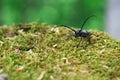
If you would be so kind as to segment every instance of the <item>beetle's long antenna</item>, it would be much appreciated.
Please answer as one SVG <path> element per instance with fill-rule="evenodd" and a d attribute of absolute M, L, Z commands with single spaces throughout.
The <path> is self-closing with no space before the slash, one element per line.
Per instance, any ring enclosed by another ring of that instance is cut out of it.
<path fill-rule="evenodd" d="M 91 17 L 95 17 L 95 15 L 90 15 L 92 16 L 87 17 L 83 23 L 81 27 L 81 31 L 82 29 L 85 24 Z"/>
<path fill-rule="evenodd" d="M 75 32 L 77 31 L 72 28 L 68 26 L 64 25 L 59 25 L 62 26 L 67 27 L 68 28 Z"/>

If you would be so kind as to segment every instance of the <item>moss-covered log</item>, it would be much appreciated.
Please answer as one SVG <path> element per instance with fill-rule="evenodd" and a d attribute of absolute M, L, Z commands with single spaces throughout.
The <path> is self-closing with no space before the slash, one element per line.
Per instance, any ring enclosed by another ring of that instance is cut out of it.
<path fill-rule="evenodd" d="M 56 25 L 52 25 L 33 23 L 29 23 L 31 24 L 24 24 L 14 25 L 11 27 L 1 27 L 0 30 L 0 74 L 1 74 L 5 73 L 9 75 L 9 80 L 37 80 L 35 79 L 42 80 L 40 79 L 47 80 L 98 80 L 115 80 L 120 79 L 120 41 L 115 40 L 112 38 L 107 34 L 103 32 L 92 30 L 89 31 L 92 33 L 91 38 L 91 44 L 88 44 L 88 43 L 84 38 L 78 48 L 74 47 L 78 44 L 80 38 L 76 38 L 72 37 L 71 39 L 67 40 L 66 39 L 67 36 L 72 33 L 70 30 L 64 27 L 56 27 Z"/>

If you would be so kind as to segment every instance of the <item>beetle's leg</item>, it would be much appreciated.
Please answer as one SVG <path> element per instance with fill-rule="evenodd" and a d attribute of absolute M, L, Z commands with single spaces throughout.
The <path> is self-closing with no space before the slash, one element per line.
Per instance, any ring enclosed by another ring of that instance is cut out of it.
<path fill-rule="evenodd" d="M 90 44 L 91 44 L 90 35 L 89 37 L 88 35 L 87 40 L 89 43 Z"/>
<path fill-rule="evenodd" d="M 80 44 L 82 40 L 82 37 L 80 37 L 80 40 L 77 46 L 76 45 L 77 49 Z"/>
<path fill-rule="evenodd" d="M 67 36 L 66 40 L 67 40 L 73 36 L 74 36 L 76 35 L 72 34 L 68 36 Z"/>

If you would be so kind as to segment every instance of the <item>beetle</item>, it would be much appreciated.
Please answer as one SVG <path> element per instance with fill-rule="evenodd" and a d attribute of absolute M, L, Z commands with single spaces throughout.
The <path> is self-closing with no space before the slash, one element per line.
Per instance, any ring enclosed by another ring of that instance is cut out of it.
<path fill-rule="evenodd" d="M 79 45 L 83 38 L 87 38 L 87 40 L 89 43 L 90 45 L 91 41 L 90 40 L 91 34 L 92 33 L 86 30 L 83 30 L 83 28 L 85 24 L 90 18 L 96 16 L 94 15 L 87 17 L 83 23 L 80 30 L 74 30 L 74 29 L 70 27 L 65 25 L 60 25 L 63 26 L 73 31 L 75 33 L 68 36 L 67 41 L 68 39 L 69 38 L 73 36 L 76 37 L 80 37 L 80 40 L 77 46 L 77 49 Z"/>

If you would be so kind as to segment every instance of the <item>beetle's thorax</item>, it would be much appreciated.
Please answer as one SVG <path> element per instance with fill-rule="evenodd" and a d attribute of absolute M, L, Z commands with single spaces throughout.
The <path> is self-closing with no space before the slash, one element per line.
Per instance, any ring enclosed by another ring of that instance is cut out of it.
<path fill-rule="evenodd" d="M 85 30 L 77 30 L 75 33 L 75 37 L 85 37 L 90 36 L 90 32 L 89 32 Z"/>

